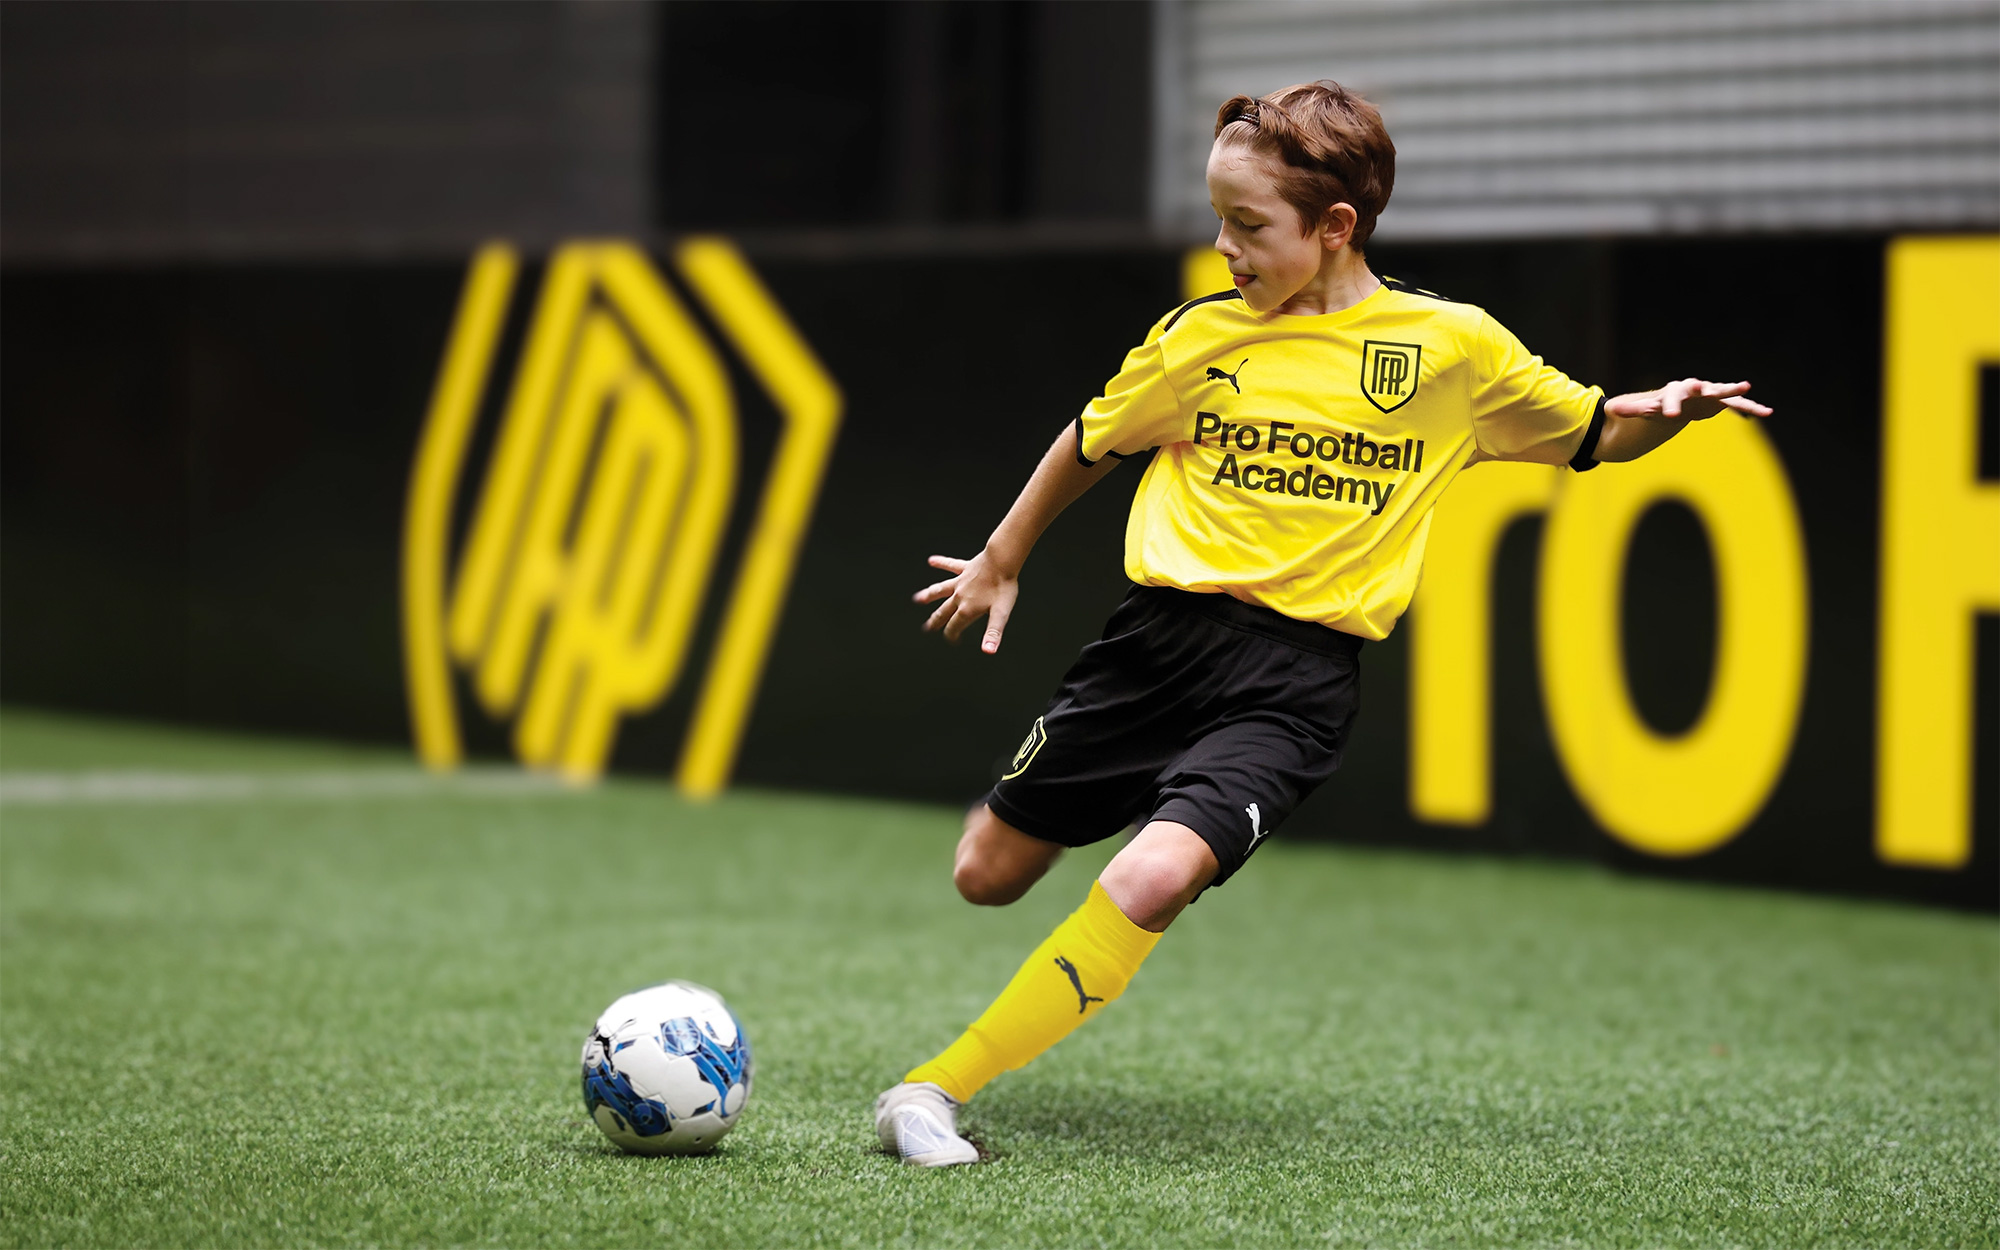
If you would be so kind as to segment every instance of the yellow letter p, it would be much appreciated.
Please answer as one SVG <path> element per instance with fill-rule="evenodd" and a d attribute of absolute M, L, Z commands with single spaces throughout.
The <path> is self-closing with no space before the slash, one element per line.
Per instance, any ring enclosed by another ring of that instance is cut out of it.
<path fill-rule="evenodd" d="M 1886 863 L 1942 869 L 1962 868 L 1972 855 L 1973 614 L 2000 610 L 2000 488 L 1976 480 L 1979 365 L 2000 361 L 2000 238 L 1909 238 L 1892 243 L 1888 256 L 1883 434 L 1876 848 Z"/>

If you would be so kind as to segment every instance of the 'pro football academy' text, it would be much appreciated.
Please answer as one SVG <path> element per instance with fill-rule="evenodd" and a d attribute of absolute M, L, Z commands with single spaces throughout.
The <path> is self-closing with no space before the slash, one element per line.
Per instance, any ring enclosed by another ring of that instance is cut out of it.
<path fill-rule="evenodd" d="M 1363 477 L 1320 473 L 1312 462 L 1357 466 L 1391 472 L 1421 472 L 1425 443 L 1421 439 L 1379 443 L 1357 432 L 1316 436 L 1282 420 L 1256 424 L 1226 422 L 1217 414 L 1198 411 L 1194 443 L 1199 446 L 1212 434 L 1215 446 L 1227 449 L 1211 485 L 1229 484 L 1239 489 L 1351 503 L 1370 508 L 1371 515 L 1379 515 L 1398 485 Z M 1272 454 L 1288 450 L 1294 459 L 1310 462 L 1304 466 L 1270 465 L 1255 461 L 1239 464 L 1235 451 L 1254 452 L 1262 447 Z"/>

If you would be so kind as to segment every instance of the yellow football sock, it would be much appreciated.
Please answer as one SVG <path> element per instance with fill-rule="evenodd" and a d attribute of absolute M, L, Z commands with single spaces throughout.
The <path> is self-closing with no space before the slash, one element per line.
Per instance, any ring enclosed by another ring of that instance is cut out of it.
<path fill-rule="evenodd" d="M 1021 1068 L 1119 996 L 1161 936 L 1131 922 L 1098 884 L 1094 882 L 1084 903 L 1034 951 L 987 1010 L 946 1051 L 907 1074 L 906 1082 L 933 1082 L 963 1103 L 1001 1072 Z"/>

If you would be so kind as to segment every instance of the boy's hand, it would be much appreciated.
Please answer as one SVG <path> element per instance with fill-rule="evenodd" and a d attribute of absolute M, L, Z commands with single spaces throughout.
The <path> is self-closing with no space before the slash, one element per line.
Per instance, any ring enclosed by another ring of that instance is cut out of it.
<path fill-rule="evenodd" d="M 927 563 L 954 575 L 915 593 L 914 602 L 928 604 L 943 600 L 923 625 L 926 632 L 942 630 L 947 640 L 954 643 L 982 617 L 989 618 L 980 648 L 987 654 L 996 653 L 1018 595 L 1018 578 L 1029 553 L 1053 518 L 1120 462 L 1114 455 L 1079 463 L 1079 426 L 1065 425 L 1050 445 L 1024 489 L 978 555 L 967 561 L 934 554 Z"/>
<path fill-rule="evenodd" d="M 986 549 L 969 561 L 933 554 L 927 561 L 932 567 L 952 573 L 952 577 L 923 588 L 913 596 L 915 602 L 925 604 L 944 600 L 924 623 L 925 632 L 942 630 L 947 641 L 954 643 L 981 617 L 990 618 L 980 646 L 987 655 L 997 652 L 1006 625 L 1018 595 L 1018 572 L 1005 571 Z"/>
<path fill-rule="evenodd" d="M 1687 421 L 1705 420 L 1727 408 L 1747 416 L 1766 417 L 1772 415 L 1773 409 L 1745 397 L 1751 386 L 1747 381 L 1724 384 L 1687 377 L 1653 391 L 1621 395 L 1607 401 L 1606 410 L 1608 416 Z"/>

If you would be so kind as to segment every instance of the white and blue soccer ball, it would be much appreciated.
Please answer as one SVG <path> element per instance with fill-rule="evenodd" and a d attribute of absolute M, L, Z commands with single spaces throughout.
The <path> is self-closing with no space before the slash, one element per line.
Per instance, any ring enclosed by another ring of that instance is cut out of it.
<path fill-rule="evenodd" d="M 752 1079 L 752 1055 L 746 1034 L 719 994 L 687 981 L 672 981 L 623 995 L 602 1013 L 584 1044 L 582 1055 L 582 1094 L 588 1114 L 611 1141 L 628 1152 L 651 1155 L 701 1153 L 710 1150 L 734 1127 L 748 1102 Z"/>

